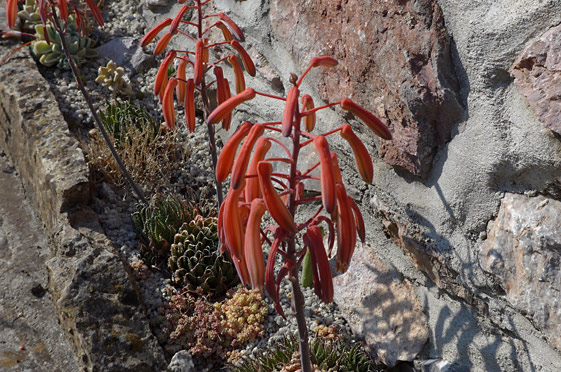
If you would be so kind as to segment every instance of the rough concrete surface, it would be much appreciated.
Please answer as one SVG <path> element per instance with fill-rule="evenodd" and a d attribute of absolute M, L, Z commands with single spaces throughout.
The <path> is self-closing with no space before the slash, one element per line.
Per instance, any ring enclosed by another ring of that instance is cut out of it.
<path fill-rule="evenodd" d="M 52 296 L 48 291 L 48 274 L 44 262 L 52 256 L 51 247 L 39 221 L 35 217 L 32 209 L 26 199 L 17 171 L 0 147 L 0 224 L 0 282 L 7 284 L 1 291 L 0 300 L 0 370 L 14 372 L 26 371 L 41 372 L 59 371 L 64 372 L 75 372 L 80 370 L 78 361 L 74 353 L 69 352 L 72 346 L 58 323 L 58 317 L 52 301 Z"/>
<path fill-rule="evenodd" d="M 388 166 L 374 155 L 375 179 L 373 185 L 367 187 L 359 181 L 343 146 L 334 137 L 334 148 L 338 149 L 344 173 L 363 209 L 373 206 L 368 201 L 375 196 L 386 204 L 387 208 L 400 214 L 395 218 L 412 232 L 409 247 L 418 249 L 418 257 L 425 257 L 426 270 L 419 270 L 412 262 L 410 253 L 381 222 L 377 210 L 370 209 L 367 238 L 381 259 L 412 280 L 419 294 L 427 290 L 438 292 L 428 272 L 442 269 L 447 278 L 438 282 L 447 293 L 446 299 L 424 301 L 424 311 L 429 315 L 430 341 L 419 358 L 437 358 L 461 362 L 475 371 L 554 371 L 559 369 L 561 357 L 552 344 L 541 342 L 543 334 L 528 321 L 524 314 L 512 309 L 501 294 L 494 278 L 482 270 L 478 261 L 478 246 L 486 239 L 488 222 L 496 217 L 503 193 L 542 193 L 558 199 L 561 182 L 561 142 L 553 133 L 542 126 L 526 99 L 513 84 L 509 69 L 525 48 L 551 28 L 561 24 L 561 2 L 554 0 L 438 0 L 447 34 L 451 37 L 450 55 L 459 85 L 456 92 L 465 111 L 452 130 L 451 138 L 436 154 L 425 181 Z M 258 63 L 267 64 L 287 88 L 289 72 L 299 73 L 305 68 L 291 52 L 286 35 L 276 33 L 270 22 L 270 1 L 252 1 L 216 0 L 216 6 L 230 15 L 246 31 L 246 49 L 260 51 Z M 279 117 L 279 113 L 269 103 L 257 100 L 241 108 L 237 120 Z M 320 119 L 324 127 L 337 126 L 344 120 L 334 112 L 326 112 Z M 273 91 L 269 81 L 258 74 L 248 85 Z M 322 102 L 312 78 L 303 85 L 301 91 L 310 92 L 316 102 Z M 389 0 L 391 4 L 419 5 L 425 2 L 410 0 Z M 335 43 L 340 35 L 325 35 L 326 43 Z M 376 81 L 365 81 L 360 89 L 374 88 Z M 303 40 L 296 50 L 305 50 L 308 44 Z M 357 24 L 354 33 L 367 32 Z M 246 113 L 252 110 L 260 113 L 251 117 Z M 375 60 L 373 56 L 361 55 L 363 59 Z M 340 2 L 341 13 L 348 2 Z M 375 144 L 368 143 L 369 150 L 375 150 Z M 370 2 L 361 2 L 359 6 L 368 7 Z M 314 29 L 313 23 L 304 27 Z"/>
<path fill-rule="evenodd" d="M 70 133 L 52 93 L 44 87 L 49 86 L 40 74 L 31 58 L 22 53 L 14 56 L 0 68 L 0 146 L 11 156 L 26 193 L 30 205 L 37 213 L 38 219 L 44 227 L 44 233 L 51 243 L 51 256 L 46 264 L 48 268 L 48 290 L 53 301 L 56 315 L 71 347 L 67 351 L 69 360 L 76 359 L 79 363 L 79 370 L 90 372 L 156 371 L 165 369 L 166 363 L 162 350 L 151 332 L 137 293 L 134 281 L 129 275 L 111 242 L 103 234 L 96 215 L 88 206 L 90 198 L 90 186 L 88 180 L 88 168 L 78 142 Z M 22 246 L 21 256 L 36 254 L 36 245 Z M 5 56 L 12 47 L 0 44 L 0 55 Z M 46 271 L 41 265 L 37 270 Z"/>

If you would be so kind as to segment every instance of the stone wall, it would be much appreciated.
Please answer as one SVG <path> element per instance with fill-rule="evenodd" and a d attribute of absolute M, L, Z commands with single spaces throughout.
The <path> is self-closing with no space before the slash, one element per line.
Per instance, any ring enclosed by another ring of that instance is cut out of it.
<path fill-rule="evenodd" d="M 559 126 L 559 46 L 561 2 L 554 0 L 437 0 L 253 1 L 216 0 L 216 6 L 230 15 L 246 31 L 246 47 L 257 63 L 258 74 L 247 85 L 273 92 L 286 91 L 290 72 L 302 73 L 310 57 L 320 54 L 334 56 L 342 62 L 334 71 L 314 72 L 301 90 L 311 94 L 317 102 L 349 96 L 379 115 L 392 131 L 394 140 L 377 142 L 366 130 L 360 135 L 374 154 L 375 184 L 366 187 L 359 180 L 340 143 L 336 143 L 347 179 L 367 218 L 369 250 L 377 255 L 357 254 L 357 269 L 373 272 L 362 280 L 338 279 L 341 295 L 354 288 L 358 297 L 356 306 L 342 301 L 354 327 L 386 361 L 443 359 L 457 371 L 561 371 L 561 349 L 559 343 L 559 276 L 560 248 L 558 219 L 561 178 L 561 142 L 557 134 Z M 416 314 L 414 334 L 395 330 L 393 341 L 380 336 L 387 325 L 383 306 L 369 300 L 381 294 L 403 314 Z M 277 109 L 253 102 L 239 113 L 237 119 L 259 118 L 280 117 Z M 334 110 L 319 118 L 327 130 L 351 119 Z M 424 346 L 402 352 L 402 344 L 413 340 Z M 399 346 L 389 358 L 384 351 L 390 341 Z M 396 282 L 404 282 L 396 295 Z M 419 304 L 423 314 L 414 312 Z M 418 323 L 426 324 L 427 332 Z"/>

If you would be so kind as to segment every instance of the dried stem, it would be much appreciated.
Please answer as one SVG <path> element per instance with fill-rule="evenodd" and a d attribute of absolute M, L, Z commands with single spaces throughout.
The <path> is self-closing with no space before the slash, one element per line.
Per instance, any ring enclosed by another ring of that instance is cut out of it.
<path fill-rule="evenodd" d="M 92 104 L 91 97 L 82 82 L 79 73 L 78 68 L 68 49 L 64 31 L 61 26 L 60 20 L 57 15 L 56 11 L 53 6 L 53 21 L 55 28 L 61 39 L 61 45 L 73 74 L 78 87 L 80 90 L 85 100 L 97 126 L 101 133 L 106 143 L 117 163 L 122 172 L 139 199 L 145 204 L 149 204 L 148 203 L 141 190 L 136 184 L 127 170 L 111 141 L 108 134 L 103 125 L 100 118 Z"/>

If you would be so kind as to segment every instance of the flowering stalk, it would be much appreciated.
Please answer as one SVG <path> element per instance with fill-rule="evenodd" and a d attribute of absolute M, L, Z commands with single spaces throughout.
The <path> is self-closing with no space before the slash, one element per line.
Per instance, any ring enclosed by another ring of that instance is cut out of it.
<path fill-rule="evenodd" d="M 85 0 L 84 10 L 82 14 L 79 9 L 78 3 L 73 0 L 37 0 L 37 4 L 43 24 L 46 28 L 47 22 L 50 22 L 61 39 L 61 46 L 64 53 L 75 78 L 76 83 L 82 94 L 88 106 L 96 124 L 118 165 L 139 199 L 145 204 L 147 204 L 145 197 L 130 175 L 115 149 L 105 129 L 97 112 L 93 106 L 91 98 L 80 77 L 79 71 L 76 63 L 71 55 L 66 38 L 66 33 L 70 14 L 75 14 L 75 20 L 77 28 L 82 34 L 86 33 L 87 14 L 88 8 L 96 22 L 103 27 L 103 20 L 101 12 L 93 0 Z M 10 28 L 14 28 L 17 18 L 17 4 L 18 0 L 6 0 L 6 4 L 8 24 Z M 50 42 L 46 34 L 46 42 Z"/>
<path fill-rule="evenodd" d="M 232 119 L 231 110 L 222 111 L 221 117 L 210 117 L 211 106 L 208 91 L 212 86 L 216 85 L 218 106 L 223 106 L 231 97 L 229 81 L 223 76 L 222 68 L 218 65 L 227 60 L 232 67 L 235 77 L 235 87 L 237 94 L 246 91 L 243 70 L 238 59 L 238 54 L 247 73 L 254 77 L 256 73 L 255 66 L 249 55 L 239 42 L 246 40 L 242 31 L 225 13 L 205 15 L 202 8 L 212 0 L 193 0 L 191 5 L 184 5 L 173 19 L 167 18 L 148 32 L 141 41 L 141 46 L 145 46 L 155 40 L 156 36 L 167 29 L 159 39 L 154 50 L 155 55 L 163 53 L 174 36 L 180 34 L 186 36 L 195 43 L 195 51 L 170 49 L 167 53 L 166 57 L 159 68 L 154 86 L 154 94 L 160 97 L 167 127 L 171 130 L 175 127 L 174 93 L 179 104 L 184 106 L 186 126 L 191 133 L 195 128 L 195 90 L 199 91 L 203 108 L 203 114 L 207 127 L 207 133 L 209 141 L 209 148 L 214 170 L 216 170 L 218 159 L 215 135 L 215 123 L 221 122 L 222 128 L 228 130 Z M 213 62 L 209 60 L 210 48 L 229 45 L 233 53 Z M 213 43 L 205 36 L 214 28 L 220 30 L 224 40 Z M 223 203 L 223 194 L 221 180 L 215 177 L 218 205 Z M 168 73 L 168 68 L 175 60 L 179 61 L 175 77 L 169 78 Z M 196 12 L 196 23 L 185 19 L 189 11 Z M 212 71 L 214 79 L 207 85 L 207 74 Z M 191 66 L 192 78 L 187 78 L 187 66 Z M 181 5 L 187 0 L 178 0 Z M 174 84 L 175 88 L 169 88 L 169 84 Z M 238 101 L 236 105 L 242 102 Z"/>
<path fill-rule="evenodd" d="M 315 112 L 337 105 L 359 117 L 375 134 L 386 140 L 391 140 L 391 133 L 378 118 L 348 98 L 316 108 L 310 95 L 300 96 L 300 84 L 307 73 L 314 67 L 334 67 L 338 62 L 330 57 L 318 57 L 311 60 L 310 65 L 301 77 L 291 76 L 292 87 L 285 98 L 273 96 L 250 89 L 242 91 L 219 106 L 206 118 L 209 123 L 217 122 L 240 104 L 259 95 L 284 101 L 285 107 L 281 122 L 260 123 L 245 122 L 240 129 L 226 144 L 218 160 L 216 171 L 217 179 L 223 182 L 231 172 L 230 188 L 225 200 L 226 207 L 219 212 L 219 232 L 225 249 L 233 259 L 242 282 L 255 288 L 267 290 L 278 313 L 285 317 L 279 299 L 280 283 L 285 276 L 291 282 L 293 306 L 298 325 L 302 372 L 312 371 L 304 312 L 304 298 L 298 281 L 299 269 L 305 256 L 309 252 L 315 293 L 326 303 L 333 301 L 333 286 L 329 258 L 336 239 L 337 243 L 336 261 L 337 271 L 344 272 L 348 269 L 357 241 L 357 234 L 364 243 L 364 223 L 358 206 L 347 194 L 335 154 L 330 151 L 328 137 L 339 133 L 349 144 L 353 152 L 359 173 L 367 183 L 372 183 L 373 169 L 371 158 L 366 148 L 348 124 L 322 134 L 310 133 L 316 129 Z M 319 179 L 311 171 L 320 167 L 321 198 L 302 198 L 306 181 Z M 312 144 L 319 161 L 307 169 L 298 169 L 300 149 Z M 299 223 L 296 218 L 298 206 L 319 201 L 321 202 L 312 218 Z M 280 146 L 286 157 L 267 158 L 266 154 L 273 145 Z M 263 230 L 260 220 L 266 211 L 276 223 Z M 277 161 L 288 165 L 287 173 L 273 173 L 273 165 Z M 275 276 L 274 265 L 277 254 L 282 256 L 285 263 Z M 290 147 L 266 133 L 280 133 L 289 140 Z M 271 245 L 267 264 L 263 258 L 262 243 Z M 320 226 L 327 227 L 328 250 L 324 245 Z M 302 241 L 301 248 L 297 248 L 297 241 Z M 267 232 L 272 233 L 272 238 L 267 237 Z M 279 192 L 274 186 L 281 186 Z"/>

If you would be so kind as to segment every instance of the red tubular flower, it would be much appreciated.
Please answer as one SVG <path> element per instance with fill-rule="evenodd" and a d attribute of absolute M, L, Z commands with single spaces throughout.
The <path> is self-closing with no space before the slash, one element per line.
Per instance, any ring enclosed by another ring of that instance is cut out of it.
<path fill-rule="evenodd" d="M 180 58 L 178 65 L 177 71 L 176 75 L 178 79 L 178 83 L 176 91 L 177 99 L 180 104 L 183 105 L 185 100 L 186 88 L 186 72 L 187 60 L 183 58 Z"/>
<path fill-rule="evenodd" d="M 349 204 L 355 218 L 355 224 L 358 235 L 361 240 L 362 243 L 365 244 L 365 224 L 362 215 L 358 206 L 354 200 L 351 197 L 347 196 L 348 198 Z"/>
<path fill-rule="evenodd" d="M 279 292 L 280 288 L 280 283 L 285 276 L 294 268 L 295 262 L 292 260 L 287 261 L 279 271 L 276 282 L 274 276 L 274 267 L 278 250 L 285 237 L 286 232 L 281 229 L 277 229 L 274 235 L 274 239 L 272 243 L 267 262 L 265 277 L 265 283 L 266 289 L 273 302 L 275 309 L 279 315 L 286 319 L 282 308 L 280 304 Z"/>
<path fill-rule="evenodd" d="M 217 66 L 213 68 L 213 72 L 216 78 L 217 90 L 216 94 L 217 98 L 218 105 L 219 105 L 226 101 L 226 95 L 224 81 L 223 71 L 221 67 Z"/>
<path fill-rule="evenodd" d="M 66 22 L 68 19 L 69 15 L 67 3 L 67 0 L 58 0 L 58 8 L 60 12 L 61 18 Z"/>
<path fill-rule="evenodd" d="M 9 28 L 12 29 L 14 28 L 17 20 L 18 4 L 17 6 L 18 0 L 6 0 L 6 9 L 7 23 Z"/>
<path fill-rule="evenodd" d="M 224 37 L 225 41 L 229 42 L 233 40 L 232 34 L 231 34 L 229 30 L 225 24 L 219 21 L 219 22 L 216 23 L 216 27 L 217 27 L 221 30 Z"/>
<path fill-rule="evenodd" d="M 172 23 L 172 19 L 168 18 L 166 18 L 156 26 L 149 31 L 143 38 L 141 41 L 140 46 L 143 47 L 150 43 L 157 35 L 160 32 L 166 27 Z"/>
<path fill-rule="evenodd" d="M 346 98 L 341 101 L 341 107 L 345 110 L 350 112 L 356 116 L 361 120 L 377 135 L 383 139 L 387 140 L 391 140 L 392 138 L 391 132 L 389 130 L 378 118 L 368 111 L 351 100 Z"/>
<path fill-rule="evenodd" d="M 239 152 L 233 166 L 231 182 L 231 187 L 235 189 L 239 188 L 241 184 L 247 169 L 251 154 L 256 142 L 264 133 L 264 129 L 263 125 L 259 124 L 254 124 L 250 131 Z"/>
<path fill-rule="evenodd" d="M 327 213 L 331 214 L 335 210 L 336 202 L 335 178 L 329 145 L 325 136 L 317 136 L 313 141 L 315 147 L 320 159 L 320 164 L 321 168 L 320 173 L 320 179 L 322 198 L 323 205 Z"/>
<path fill-rule="evenodd" d="M 284 204 L 274 188 L 271 180 L 272 170 L 272 165 L 266 161 L 259 162 L 257 167 L 260 186 L 263 196 L 265 202 L 270 215 L 277 223 L 280 227 L 289 233 L 294 234 L 298 231 L 292 215 Z"/>
<path fill-rule="evenodd" d="M 224 201 L 223 220 L 222 224 L 225 240 L 223 243 L 225 243 L 230 254 L 233 262 L 239 275 L 243 285 L 249 284 L 250 279 L 246 262 L 243 252 L 244 246 L 244 235 L 242 223 L 240 216 L 239 204 L 239 197 L 243 188 L 236 190 L 230 189 L 229 193 Z"/>
<path fill-rule="evenodd" d="M 314 290 L 320 299 L 326 303 L 332 302 L 334 291 L 330 267 L 323 241 L 322 235 L 319 226 L 313 225 L 308 227 L 306 234 L 303 237 L 303 242 L 309 248 L 312 263 L 312 267 L 314 286 Z"/>
<path fill-rule="evenodd" d="M 171 78 L 169 81 L 164 93 L 162 101 L 162 108 L 167 128 L 171 130 L 175 129 L 175 115 L 173 95 L 175 89 L 178 83 L 177 78 Z"/>
<path fill-rule="evenodd" d="M 93 0 L 86 0 L 87 5 L 90 9 L 92 13 L 92 15 L 96 21 L 100 26 L 103 26 L 104 24 L 101 12 Z"/>
<path fill-rule="evenodd" d="M 233 97 L 232 97 L 221 104 L 207 117 L 207 124 L 214 124 L 222 120 L 226 115 L 230 113 L 240 104 L 254 98 L 256 94 L 256 90 L 249 88 Z"/>
<path fill-rule="evenodd" d="M 222 124 L 222 128 L 227 131 L 230 127 L 232 119 L 232 113 L 231 112 L 227 114 L 226 114 L 222 120 L 221 122 Z M 230 87 L 228 80 L 224 77 L 223 82 L 226 101 L 231 98 L 231 94 Z"/>
<path fill-rule="evenodd" d="M 204 69 L 203 61 L 204 55 L 203 57 L 205 47 L 203 40 L 197 40 L 195 50 L 194 74 L 194 82 L 196 86 L 200 85 L 202 81 Z"/>
<path fill-rule="evenodd" d="M 174 18 L 172 23 L 171 24 L 169 31 L 171 34 L 175 34 L 180 23 L 182 19 L 186 12 L 189 8 L 188 6 L 183 6 Z"/>
<path fill-rule="evenodd" d="M 227 58 L 228 62 L 232 65 L 234 71 L 235 77 L 235 81 L 236 93 L 238 94 L 245 90 L 245 80 L 243 72 L 241 67 L 236 56 L 232 55 Z"/>
<path fill-rule="evenodd" d="M 316 57 L 311 59 L 309 64 L 313 67 L 323 66 L 326 67 L 331 67 L 335 66 L 339 63 L 338 62 L 335 58 L 327 56 L 319 56 L 321 57 Z"/>
<path fill-rule="evenodd" d="M 172 34 L 168 32 L 158 41 L 154 50 L 154 55 L 158 55 L 164 52 L 173 34 Z"/>
<path fill-rule="evenodd" d="M 254 199 L 251 203 L 250 211 L 246 227 L 244 247 L 244 254 L 248 270 L 252 289 L 258 289 L 263 292 L 265 279 L 265 265 L 262 246 L 261 244 L 260 229 L 261 220 L 264 213 L 266 211 L 266 207 L 262 199 Z"/>
<path fill-rule="evenodd" d="M 304 117 L 306 118 L 304 119 L 305 123 L 305 127 L 307 132 L 311 132 L 315 128 L 316 120 L 316 113 L 314 112 Z M 307 94 L 306 94 L 302 96 L 301 101 L 303 109 L 304 110 L 310 110 L 314 108 L 314 104 L 313 100 L 311 96 Z"/>
<path fill-rule="evenodd" d="M 352 148 L 358 170 L 363 180 L 369 184 L 371 184 L 373 179 L 373 165 L 369 153 L 365 146 L 362 142 L 354 133 L 350 125 L 344 123 L 341 127 L 341 137 L 347 141 Z"/>
<path fill-rule="evenodd" d="M 338 159 L 336 153 L 332 152 L 331 151 L 331 156 L 334 174 L 334 178 L 336 183 L 342 183 L 342 177 L 339 165 L 338 164 Z"/>
<path fill-rule="evenodd" d="M 221 20 L 225 22 L 232 30 L 238 39 L 243 42 L 245 39 L 243 32 L 237 24 L 230 18 L 225 14 L 223 13 L 219 13 L 218 16 Z"/>
<path fill-rule="evenodd" d="M 356 245 L 356 239 L 355 222 L 345 189 L 342 183 L 336 184 L 337 194 L 337 225 L 336 229 L 337 235 L 337 251 L 336 262 L 337 272 L 345 273 L 347 270 Z"/>
<path fill-rule="evenodd" d="M 246 70 L 250 76 L 254 77 L 256 74 L 256 69 L 254 64 L 251 58 L 240 43 L 236 40 L 231 40 L 230 44 L 240 55 L 243 64 Z"/>
<path fill-rule="evenodd" d="M 298 98 L 300 93 L 297 87 L 294 86 L 288 91 L 285 107 L 283 114 L 281 129 L 284 137 L 290 136 L 292 130 L 293 122 L 296 113 L 298 109 Z"/>
<path fill-rule="evenodd" d="M 247 175 L 257 176 L 257 167 L 258 163 L 264 159 L 266 154 L 269 150 L 271 146 L 271 142 L 268 138 L 260 137 L 257 141 L 255 146 L 255 150 L 248 167 Z M 251 177 L 246 179 L 245 196 L 246 201 L 250 201 L 256 198 L 261 198 L 262 194 L 259 185 L 259 181 L 257 177 Z"/>
<path fill-rule="evenodd" d="M 230 138 L 226 143 L 221 151 L 217 161 L 216 170 L 216 177 L 218 182 L 224 182 L 229 174 L 232 168 L 236 152 L 239 145 L 243 139 L 247 136 L 250 131 L 252 125 L 248 120 L 240 125 L 240 127 Z"/>
<path fill-rule="evenodd" d="M 184 107 L 185 107 L 186 125 L 189 131 L 189 132 L 193 133 L 195 129 L 196 119 L 195 112 L 195 108 L 194 95 L 195 87 L 193 79 L 189 79 L 186 84 L 185 100 Z"/>
<path fill-rule="evenodd" d="M 163 87 L 164 83 L 168 77 L 168 69 L 170 65 L 176 57 L 176 51 L 172 50 L 168 52 L 168 53 L 160 66 L 156 75 L 154 86 L 154 92 L 153 90 L 155 96 L 159 95 L 159 94 Z"/>

